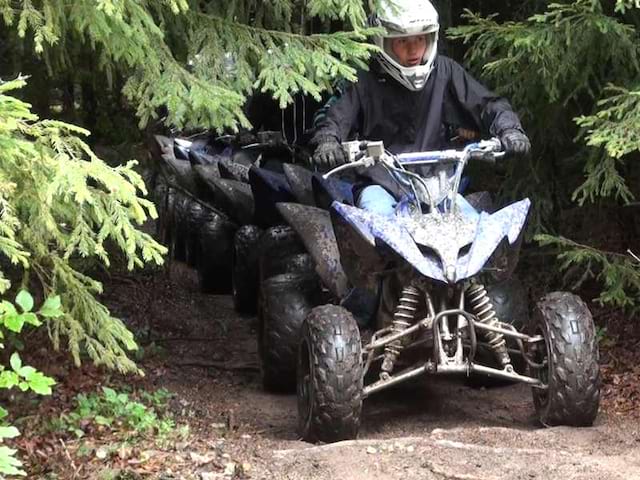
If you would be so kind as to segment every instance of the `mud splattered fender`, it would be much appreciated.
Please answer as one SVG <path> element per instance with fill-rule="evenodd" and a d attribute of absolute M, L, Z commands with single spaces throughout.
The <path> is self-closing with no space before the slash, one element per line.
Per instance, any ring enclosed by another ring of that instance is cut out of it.
<path fill-rule="evenodd" d="M 313 207 L 291 203 L 278 203 L 277 208 L 284 219 L 300 236 L 307 250 L 314 259 L 317 272 L 324 284 L 337 298 L 341 299 L 345 297 L 349 290 L 348 280 L 340 261 L 340 256 L 329 212 Z"/>

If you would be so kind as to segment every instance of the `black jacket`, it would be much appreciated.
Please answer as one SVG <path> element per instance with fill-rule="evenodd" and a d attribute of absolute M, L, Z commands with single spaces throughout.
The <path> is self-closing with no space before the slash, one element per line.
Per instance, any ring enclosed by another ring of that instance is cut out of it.
<path fill-rule="evenodd" d="M 448 132 L 454 127 L 479 131 L 483 137 L 498 136 L 508 128 L 523 131 L 520 121 L 507 100 L 494 94 L 468 74 L 461 65 L 447 57 L 440 55 L 436 58 L 434 68 L 423 91 L 411 91 L 380 70 L 377 62 L 373 62 L 371 70 L 359 72 L 357 82 L 348 85 L 340 97 L 328 110 L 325 117 L 320 120 L 312 141 L 316 145 L 328 137 L 333 137 L 340 142 L 356 138 L 363 140 L 382 140 L 386 148 L 395 153 L 441 149 L 449 147 Z M 384 186 L 395 193 L 396 189 L 383 178 L 387 174 L 384 170 L 374 167 L 365 173 L 370 180 Z"/>

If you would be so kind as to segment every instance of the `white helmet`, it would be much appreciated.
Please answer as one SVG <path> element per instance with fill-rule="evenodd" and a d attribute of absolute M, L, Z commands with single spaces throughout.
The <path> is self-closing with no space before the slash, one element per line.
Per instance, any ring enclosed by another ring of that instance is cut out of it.
<path fill-rule="evenodd" d="M 436 10 L 429 0 L 385 0 L 382 4 L 377 14 L 370 18 L 370 25 L 384 27 L 387 31 L 386 36 L 377 36 L 373 37 L 374 43 L 382 50 L 377 55 L 377 59 L 384 70 L 408 89 L 418 91 L 423 89 L 432 70 L 437 52 L 437 47 L 439 27 L 439 18 Z M 391 40 L 395 38 L 427 34 L 427 49 L 420 65 L 408 67 L 401 65 L 391 49 Z"/>

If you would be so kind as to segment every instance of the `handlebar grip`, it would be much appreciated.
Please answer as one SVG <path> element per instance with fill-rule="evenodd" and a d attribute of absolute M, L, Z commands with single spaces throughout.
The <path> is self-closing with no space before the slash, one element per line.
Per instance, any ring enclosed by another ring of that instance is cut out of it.
<path fill-rule="evenodd" d="M 470 153 L 470 159 L 480 161 L 487 163 L 491 165 L 496 165 L 498 156 L 493 152 L 482 152 L 478 151 Z"/>
<path fill-rule="evenodd" d="M 503 151 L 503 147 L 502 143 L 500 139 L 496 137 L 494 137 L 487 141 L 493 143 L 493 151 L 495 152 L 499 152 Z"/>

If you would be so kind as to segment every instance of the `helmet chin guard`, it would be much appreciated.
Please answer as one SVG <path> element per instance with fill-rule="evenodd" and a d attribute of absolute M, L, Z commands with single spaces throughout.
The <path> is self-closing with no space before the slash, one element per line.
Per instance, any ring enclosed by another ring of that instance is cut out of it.
<path fill-rule="evenodd" d="M 373 41 L 381 49 L 377 54 L 377 59 L 384 71 L 408 89 L 414 91 L 423 90 L 432 71 L 437 53 L 437 48 L 439 28 L 439 18 L 437 12 L 429 0 L 394 0 L 392 6 L 385 2 L 378 13 L 370 18 L 370 26 L 385 27 L 387 33 L 383 36 L 374 36 Z M 417 35 L 427 35 L 428 45 L 427 49 L 420 65 L 412 66 L 404 66 L 400 64 L 394 54 L 388 50 L 388 42 L 384 41 L 402 37 L 416 36 Z"/>

